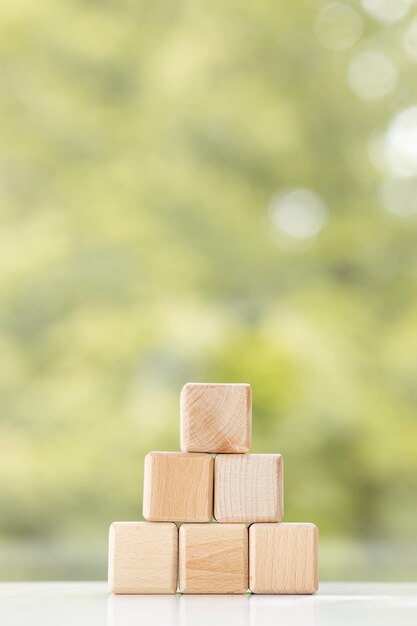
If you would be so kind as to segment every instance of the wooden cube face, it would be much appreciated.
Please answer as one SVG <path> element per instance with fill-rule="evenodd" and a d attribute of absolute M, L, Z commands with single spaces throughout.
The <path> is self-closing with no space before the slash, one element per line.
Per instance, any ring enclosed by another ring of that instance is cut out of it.
<path fill-rule="evenodd" d="M 188 594 L 236 594 L 245 593 L 248 588 L 248 530 L 244 524 L 231 524 L 227 525 L 211 524 L 206 525 L 190 524 L 185 524 L 180 527 L 179 552 L 179 587 L 181 592 Z"/>
<path fill-rule="evenodd" d="M 247 523 L 258 522 L 273 522 L 280 521 L 283 516 L 283 460 L 280 454 L 249 454 L 247 455 L 216 455 L 215 462 L 214 517 L 219 522 L 243 522 Z"/>
<path fill-rule="evenodd" d="M 109 562 L 108 577 L 110 589 L 114 594 L 175 594 L 177 585 L 178 547 L 178 529 L 174 523 L 122 522 L 115 522 L 110 526 L 109 537 Z"/>
<path fill-rule="evenodd" d="M 316 592 L 318 588 L 318 528 L 312 523 L 279 523 L 277 524 L 253 524 L 249 529 L 250 562 L 249 583 L 250 590 L 254 593 L 265 594 L 311 594 Z"/>
<path fill-rule="evenodd" d="M 181 395 L 181 450 L 191 452 L 205 452 L 244 453 L 250 449 L 251 441 L 251 387 L 246 384 L 219 384 L 189 383 L 184 386 Z"/>
<path fill-rule="evenodd" d="M 152 521 L 200 522 L 209 522 L 212 518 L 213 482 L 213 457 L 208 454 L 195 454 L 168 452 L 151 452 L 145 458 L 144 492 L 143 497 L 143 515 L 145 519 Z"/>

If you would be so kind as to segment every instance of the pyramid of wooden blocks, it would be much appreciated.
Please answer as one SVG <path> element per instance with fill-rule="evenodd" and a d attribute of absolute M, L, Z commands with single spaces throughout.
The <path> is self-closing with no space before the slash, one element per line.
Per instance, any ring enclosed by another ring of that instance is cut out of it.
<path fill-rule="evenodd" d="M 145 458 L 143 501 L 143 517 L 148 521 L 116 522 L 111 525 L 109 539 L 109 585 L 112 592 L 120 594 L 173 594 L 178 590 L 185 594 L 241 594 L 249 591 L 261 594 L 312 594 L 318 590 L 318 528 L 311 523 L 283 523 L 283 457 L 279 454 L 250 454 L 252 410 L 250 385 L 244 384 L 187 383 L 181 392 L 181 452 L 150 452 Z"/>

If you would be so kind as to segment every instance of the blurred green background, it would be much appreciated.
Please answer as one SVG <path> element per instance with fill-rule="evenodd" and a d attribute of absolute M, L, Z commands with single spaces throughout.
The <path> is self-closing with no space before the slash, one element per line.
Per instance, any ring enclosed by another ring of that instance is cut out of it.
<path fill-rule="evenodd" d="M 321 532 L 321 578 L 331 580 L 410 580 L 416 577 L 417 530 L 417 7 L 409 0 L 323 2 L 308 0 L 145 1 L 141 0 L 16 0 L 0 5 L 0 189 L 1 222 L 0 235 L 0 577 L 4 580 L 105 578 L 109 522 L 140 518 L 144 455 L 150 450 L 179 450 L 179 392 L 186 381 L 250 382 L 253 390 L 253 452 L 280 452 L 285 456 L 286 521 L 315 521 Z"/>

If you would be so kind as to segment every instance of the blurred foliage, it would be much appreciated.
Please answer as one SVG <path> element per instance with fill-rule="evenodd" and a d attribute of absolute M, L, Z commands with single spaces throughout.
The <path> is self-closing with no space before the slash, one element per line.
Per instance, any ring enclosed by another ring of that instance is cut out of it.
<path fill-rule="evenodd" d="M 286 520 L 314 520 L 320 527 L 322 540 L 417 541 L 417 423 L 416 419 L 417 289 L 416 215 L 396 216 L 383 209 L 377 191 L 382 176 L 369 161 L 367 143 L 398 110 L 417 102 L 416 65 L 405 57 L 400 40 L 404 22 L 389 26 L 378 24 L 351 2 L 363 22 L 362 40 L 388 48 L 401 69 L 396 90 L 381 100 L 363 101 L 349 89 L 345 73 L 353 50 L 330 50 L 319 43 L 313 25 L 324 2 L 270 0 L 214 2 L 123 0 L 17 0 L 0 6 L 1 67 L 0 120 L 0 325 L 0 526 L 2 541 L 99 541 L 104 554 L 109 522 L 140 517 L 143 456 L 151 449 L 179 449 L 179 392 L 186 380 L 251 382 L 253 391 L 253 452 L 282 452 L 286 462 Z M 267 212 L 272 197 L 286 188 L 310 187 L 323 199 L 329 211 L 326 225 L 316 238 L 293 240 L 275 229 Z"/>

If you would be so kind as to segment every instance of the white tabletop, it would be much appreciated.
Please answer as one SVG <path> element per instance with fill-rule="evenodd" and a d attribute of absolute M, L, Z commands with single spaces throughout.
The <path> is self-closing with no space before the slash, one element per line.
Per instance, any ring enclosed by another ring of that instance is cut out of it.
<path fill-rule="evenodd" d="M 0 626 L 130 626 L 232 626 L 374 626 L 417 626 L 417 584 L 345 583 L 322 583 L 318 594 L 311 596 L 259 596 L 254 595 L 238 596 L 113 596 L 108 594 L 106 583 L 6 583 L 0 584 Z"/>

